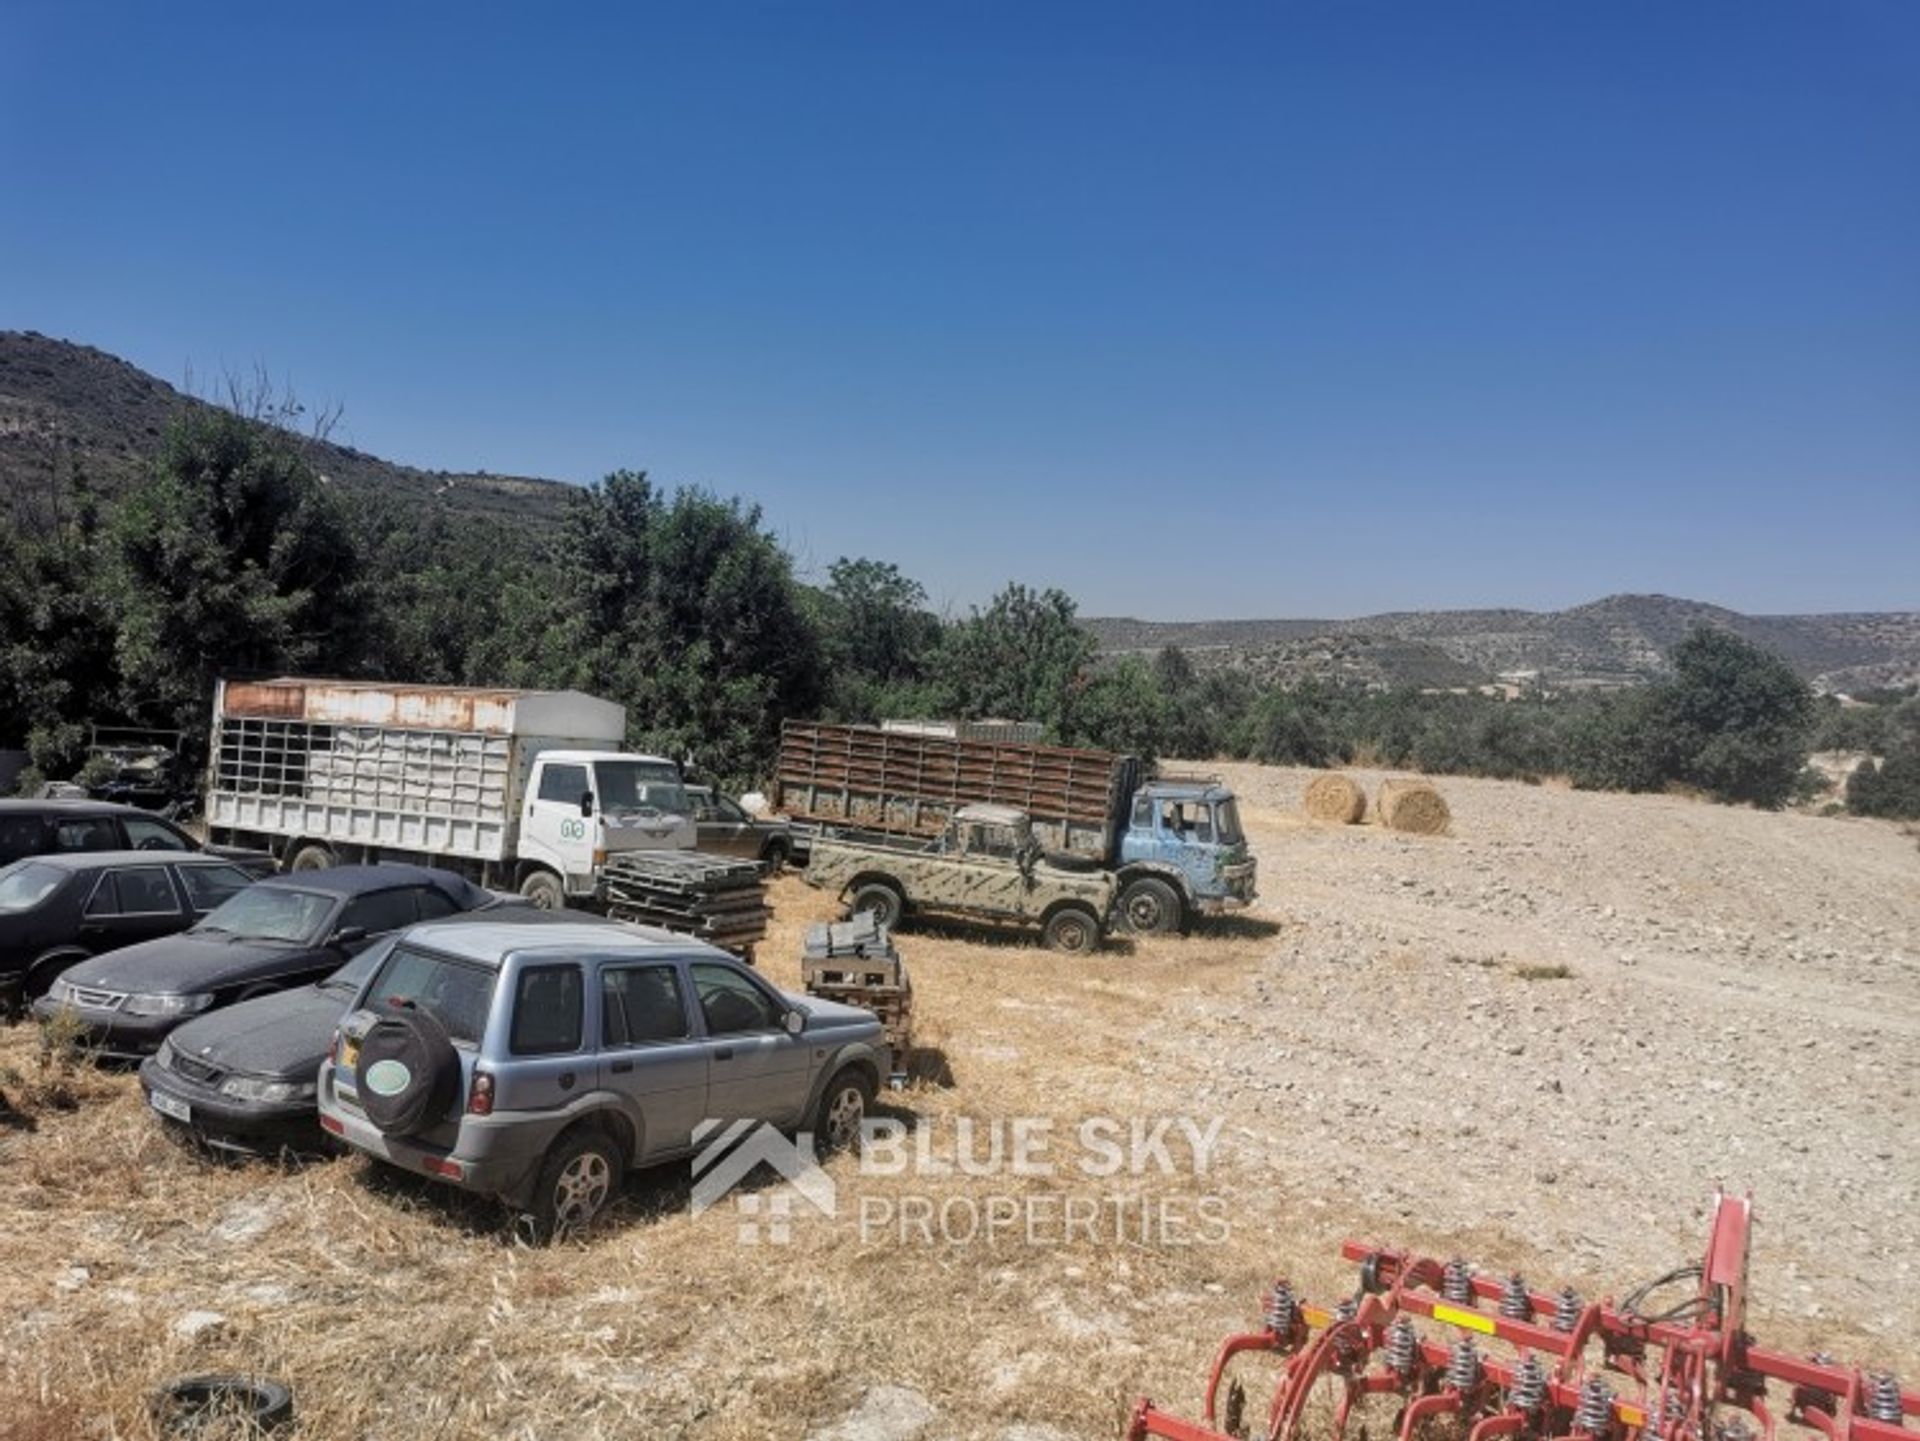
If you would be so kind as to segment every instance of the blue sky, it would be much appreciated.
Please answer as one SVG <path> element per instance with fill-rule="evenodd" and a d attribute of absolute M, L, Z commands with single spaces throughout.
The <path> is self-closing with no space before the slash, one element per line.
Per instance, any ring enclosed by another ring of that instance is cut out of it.
<path fill-rule="evenodd" d="M 757 499 L 807 570 L 847 553 L 896 559 L 943 603 L 964 607 L 1014 578 L 1068 588 L 1087 612 L 1165 617 L 1320 615 L 1492 603 L 1554 608 L 1622 590 L 1660 590 L 1762 611 L 1920 607 L 1920 6 L 1900 0 L 1127 5 L 245 6 L 9 2 L 0 21 L 0 323 L 100 345 L 170 380 L 265 364 L 310 399 L 344 405 L 343 439 L 408 463 L 590 480 L 620 465 Z"/>

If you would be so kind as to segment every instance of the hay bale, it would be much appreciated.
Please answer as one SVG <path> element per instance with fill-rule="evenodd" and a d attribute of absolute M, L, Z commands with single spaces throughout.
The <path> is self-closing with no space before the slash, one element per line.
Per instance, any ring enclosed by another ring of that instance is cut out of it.
<path fill-rule="evenodd" d="M 1450 822 L 1450 811 L 1444 799 L 1434 787 L 1424 780 L 1390 778 L 1381 782 L 1376 798 L 1376 812 L 1383 823 L 1394 830 L 1426 835 L 1438 835 L 1447 832 Z"/>
<path fill-rule="evenodd" d="M 1327 772 L 1316 777 L 1307 787 L 1303 801 L 1304 814 L 1312 820 L 1347 825 L 1358 823 L 1365 816 L 1366 800 L 1364 789 L 1350 777 L 1337 772 Z"/>

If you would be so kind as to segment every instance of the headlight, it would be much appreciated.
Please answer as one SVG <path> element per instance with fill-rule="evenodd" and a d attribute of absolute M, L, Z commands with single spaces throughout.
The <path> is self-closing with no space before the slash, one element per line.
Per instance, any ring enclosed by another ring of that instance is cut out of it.
<path fill-rule="evenodd" d="M 239 1099 L 268 1103 L 276 1103 L 307 1099 L 316 1096 L 316 1083 L 268 1079 L 244 1076 L 232 1076 L 222 1082 L 220 1089 L 223 1094 Z"/>
<path fill-rule="evenodd" d="M 170 1037 L 163 1040 L 156 1053 L 155 1060 L 156 1066 L 162 1069 L 173 1069 L 174 1051 Z"/>
<path fill-rule="evenodd" d="M 212 994 L 136 994 L 128 996 L 122 1008 L 124 1014 L 140 1016 L 174 1016 L 195 1014 L 210 1007 L 214 999 Z"/>

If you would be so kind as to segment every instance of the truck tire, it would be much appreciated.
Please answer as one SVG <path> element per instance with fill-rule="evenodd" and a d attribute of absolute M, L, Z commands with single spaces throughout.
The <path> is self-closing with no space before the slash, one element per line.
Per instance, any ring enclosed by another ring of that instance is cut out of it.
<path fill-rule="evenodd" d="M 865 911 L 872 913 L 879 925 L 891 929 L 897 926 L 905 910 L 904 898 L 897 887 L 887 882 L 869 882 L 859 887 L 853 894 L 848 906 L 849 916 Z"/>
<path fill-rule="evenodd" d="M 319 844 L 305 844 L 295 850 L 286 868 L 290 872 L 323 870 L 332 868 L 336 864 L 334 853 L 326 846 Z"/>
<path fill-rule="evenodd" d="M 1048 917 L 1043 932 L 1043 941 L 1047 948 L 1067 954 L 1087 954 L 1096 950 L 1100 942 L 1100 927 L 1098 919 L 1091 911 L 1077 905 L 1067 905 L 1059 908 Z"/>
<path fill-rule="evenodd" d="M 1135 879 L 1126 886 L 1121 895 L 1118 909 L 1127 929 L 1138 934 L 1173 934 L 1183 929 L 1184 910 L 1180 895 L 1171 884 L 1157 877 L 1148 876 Z"/>
<path fill-rule="evenodd" d="M 528 899 L 535 908 L 547 910 L 562 910 L 567 908 L 566 895 L 560 878 L 549 871 L 537 870 L 528 874 L 519 885 L 519 894 Z"/>

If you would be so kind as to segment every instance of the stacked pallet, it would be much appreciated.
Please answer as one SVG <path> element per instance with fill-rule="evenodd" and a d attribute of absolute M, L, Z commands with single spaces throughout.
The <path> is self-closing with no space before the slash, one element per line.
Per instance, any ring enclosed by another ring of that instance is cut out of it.
<path fill-rule="evenodd" d="M 607 913 L 615 919 L 658 927 L 697 938 L 751 960 L 754 945 L 765 937 L 769 917 L 762 867 L 756 862 L 692 851 L 645 850 L 616 853 L 605 863 L 600 894 Z"/>
<path fill-rule="evenodd" d="M 890 1084 L 897 1087 L 905 1084 L 908 1058 L 911 1052 L 913 998 L 910 977 L 885 928 L 867 911 L 843 922 L 814 924 L 807 933 L 802 976 L 807 994 L 870 1011 L 881 1021 L 892 1054 Z"/>

